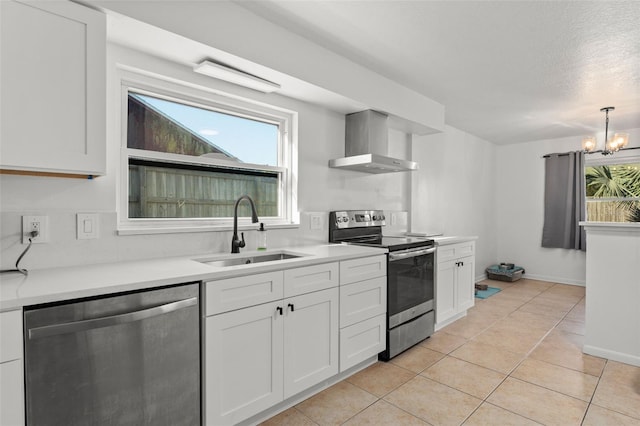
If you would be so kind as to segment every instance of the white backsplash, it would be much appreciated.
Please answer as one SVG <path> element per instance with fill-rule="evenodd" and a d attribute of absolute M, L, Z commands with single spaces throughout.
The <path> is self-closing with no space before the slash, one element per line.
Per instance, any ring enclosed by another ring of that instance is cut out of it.
<path fill-rule="evenodd" d="M 98 239 L 76 240 L 76 212 L 48 212 L 38 211 L 37 214 L 49 216 L 50 243 L 34 244 L 21 261 L 20 266 L 29 269 L 34 269 L 125 261 L 164 257 L 199 255 L 209 253 L 225 253 L 229 251 L 233 231 L 221 231 L 136 235 L 116 235 L 117 217 L 116 212 L 106 212 L 98 213 L 100 234 Z M 281 229 L 270 229 L 267 224 L 267 248 L 291 247 L 314 244 L 326 244 L 328 240 L 328 211 L 326 212 L 304 212 L 300 214 L 300 224 L 299 228 Z M 21 218 L 23 214 L 31 214 L 35 212 L 1 212 L 0 217 L 0 245 L 1 255 L 0 268 L 5 269 L 13 268 L 18 257 L 27 246 L 21 243 Z M 258 230 L 243 230 L 247 245 L 244 250 L 256 250 Z M 311 217 L 320 218 L 319 224 L 321 229 L 311 229 Z"/>
<path fill-rule="evenodd" d="M 408 231 L 408 212 L 406 211 L 384 210 L 385 219 L 385 225 L 383 228 L 383 235 L 392 235 L 403 234 Z"/>

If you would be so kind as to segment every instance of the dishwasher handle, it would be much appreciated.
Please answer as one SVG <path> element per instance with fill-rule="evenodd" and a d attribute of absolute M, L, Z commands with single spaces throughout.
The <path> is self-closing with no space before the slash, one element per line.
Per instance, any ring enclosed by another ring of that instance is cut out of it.
<path fill-rule="evenodd" d="M 198 304 L 198 297 L 194 297 L 185 299 L 142 310 L 116 315 L 86 320 L 32 328 L 28 330 L 28 335 L 29 339 L 34 339 L 56 335 L 81 332 L 106 327 L 139 321 L 172 312 Z"/>

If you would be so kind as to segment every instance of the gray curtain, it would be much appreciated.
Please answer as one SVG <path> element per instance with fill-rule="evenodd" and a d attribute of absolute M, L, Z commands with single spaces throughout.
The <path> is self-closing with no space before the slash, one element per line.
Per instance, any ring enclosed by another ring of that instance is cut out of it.
<path fill-rule="evenodd" d="M 584 229 L 577 224 L 586 219 L 585 204 L 584 152 L 580 151 L 561 154 L 551 154 L 545 158 L 545 192 L 544 223 L 542 239 L 542 247 L 586 250 L 586 237 Z"/>

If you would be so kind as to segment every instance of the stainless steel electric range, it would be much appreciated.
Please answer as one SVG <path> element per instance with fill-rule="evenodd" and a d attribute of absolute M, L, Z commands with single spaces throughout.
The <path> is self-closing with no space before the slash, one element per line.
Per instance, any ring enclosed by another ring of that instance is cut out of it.
<path fill-rule="evenodd" d="M 383 360 L 388 360 L 430 336 L 434 331 L 435 312 L 434 291 L 434 269 L 435 245 L 432 239 L 398 236 L 383 236 L 382 228 L 385 224 L 384 212 L 380 210 L 349 210 L 329 212 L 329 242 L 363 245 L 388 249 L 387 276 L 387 348 L 378 357 Z"/>

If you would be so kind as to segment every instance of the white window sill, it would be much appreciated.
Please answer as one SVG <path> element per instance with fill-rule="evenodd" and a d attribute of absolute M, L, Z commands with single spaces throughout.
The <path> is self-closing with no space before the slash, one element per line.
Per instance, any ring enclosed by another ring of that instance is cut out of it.
<path fill-rule="evenodd" d="M 168 226 L 121 226 L 117 229 L 116 234 L 121 236 L 130 235 L 172 234 L 177 233 L 209 232 L 226 232 L 234 230 L 232 224 L 224 225 L 208 225 Z M 299 228 L 300 223 L 271 223 L 265 222 L 265 227 L 267 230 L 278 229 L 294 229 Z M 238 224 L 238 231 L 249 231 L 258 229 L 259 225 L 258 223 L 255 224 Z"/>

